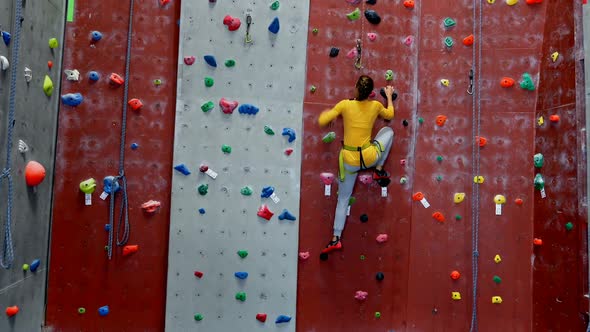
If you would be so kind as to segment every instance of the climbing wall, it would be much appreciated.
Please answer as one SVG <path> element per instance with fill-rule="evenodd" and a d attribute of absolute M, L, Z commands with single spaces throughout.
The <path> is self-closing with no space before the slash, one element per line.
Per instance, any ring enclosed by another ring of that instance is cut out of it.
<path fill-rule="evenodd" d="M 80 72 L 80 81 L 63 80 L 62 95 L 79 92 L 85 98 L 79 106 L 60 105 L 58 145 L 55 172 L 54 200 L 50 268 L 47 299 L 46 326 L 52 330 L 116 331 L 126 326 L 140 331 L 160 331 L 164 328 L 165 288 L 168 243 L 170 187 L 173 127 L 175 110 L 176 68 L 178 33 L 177 23 L 180 6 L 179 1 L 134 1 L 133 12 L 128 99 L 138 98 L 144 105 L 137 111 L 129 106 L 124 149 L 130 229 L 128 245 L 138 245 L 138 251 L 124 257 L 123 247 L 113 244 L 113 258 L 108 260 L 106 248 L 108 233 L 105 227 L 109 222 L 109 200 L 100 199 L 105 177 L 119 174 L 122 116 L 124 101 L 124 87 L 110 81 L 111 72 L 124 78 L 131 2 L 109 0 L 98 2 L 69 0 L 67 8 L 63 68 Z M 91 205 L 85 205 L 86 198 L 80 187 L 80 182 L 94 178 L 97 186 L 91 196 Z M 161 203 L 153 213 L 141 207 L 151 200 Z M 122 203 L 122 191 L 116 194 L 116 219 Z"/>
<path fill-rule="evenodd" d="M 582 266 L 584 225 L 569 235 L 551 200 L 542 200 L 533 183 L 535 172 L 533 154 L 540 152 L 536 144 L 558 135 L 545 149 L 572 142 L 570 149 L 546 160 L 545 170 L 555 176 L 557 169 L 570 166 L 570 174 L 555 179 L 553 187 L 571 186 L 560 195 L 561 204 L 573 207 L 586 196 L 577 189 L 584 179 L 573 180 L 580 169 L 576 161 L 581 144 L 577 141 L 573 62 L 573 20 L 571 16 L 545 21 L 565 9 L 573 13 L 571 3 L 556 1 L 554 5 L 517 3 L 511 7 L 504 1 L 418 1 L 412 8 L 407 1 L 347 4 L 345 1 L 311 1 L 309 37 L 307 92 L 305 97 L 300 242 L 300 251 L 310 251 L 312 259 L 300 262 L 298 286 L 298 329 L 330 331 L 349 330 L 468 330 L 472 319 L 473 286 L 478 290 L 476 323 L 482 331 L 511 330 L 531 330 L 535 313 L 541 327 L 551 327 L 539 317 L 548 317 L 546 311 L 549 299 L 579 299 L 551 309 L 563 313 L 574 307 L 574 313 L 587 311 L 582 303 L 584 278 L 577 272 Z M 337 173 L 337 153 L 341 136 L 328 145 L 320 139 L 331 130 L 341 135 L 341 121 L 331 128 L 318 128 L 317 119 L 320 112 L 341 100 L 352 97 L 354 83 L 360 74 L 371 74 L 379 87 L 385 85 L 386 70 L 394 70 L 392 84 L 398 92 L 395 119 L 388 124 L 378 120 L 375 131 L 385 124 L 391 126 L 397 135 L 386 167 L 393 175 L 386 199 L 377 185 L 357 183 L 343 240 L 344 250 L 331 254 L 325 262 L 316 258 L 331 236 L 336 195 L 325 196 L 319 172 Z M 556 129 L 545 114 L 545 127 L 537 128 L 537 111 L 560 106 L 571 109 L 567 120 L 573 123 L 558 134 L 543 134 Z M 541 244 L 537 229 L 555 232 L 560 241 Z M 356 70 L 354 48 L 359 37 L 362 43 L 362 69 Z M 381 24 L 374 26 L 362 15 L 367 10 L 375 10 L 381 17 Z M 481 22 L 481 33 L 476 31 L 473 46 L 465 38 L 474 33 L 474 2 L 483 5 L 475 7 L 476 22 Z M 474 73 L 475 94 L 470 96 L 470 71 L 475 60 L 482 70 Z M 474 250 L 479 262 L 477 284 L 473 284 L 472 258 Z M 573 208 L 567 211 L 573 220 L 584 220 L 584 214 Z M 546 265 L 549 258 L 554 264 L 545 267 L 554 273 L 533 272 L 534 267 Z M 565 282 L 579 284 L 571 293 L 561 291 Z M 551 226 L 547 226 L 547 212 L 538 205 L 551 205 Z M 365 301 L 354 299 L 357 290 L 369 293 Z M 514 80 L 513 87 L 501 87 L 504 76 Z M 376 236 L 387 233 L 389 242 L 377 243 Z M 565 49 L 554 63 L 550 55 L 561 48 Z M 547 72 L 541 70 L 559 67 L 560 61 L 570 61 L 569 65 Z M 332 47 L 341 49 L 337 57 L 328 56 Z M 415 199 L 423 193 L 429 208 Z M 354 8 L 360 8 L 360 19 L 354 20 Z M 562 274 L 560 267 L 571 269 L 573 274 Z M 546 299 L 541 304 L 532 306 L 535 298 Z M 386 277 L 381 282 L 375 278 L 379 271 Z M 520 86 L 530 82 L 533 92 Z M 550 105 L 537 103 L 550 98 Z M 545 260 L 538 254 L 549 251 Z M 572 328 L 582 321 L 571 320 Z M 544 291 L 555 284 L 550 295 Z M 471 168 L 479 160 L 479 170 Z M 563 257 L 569 252 L 579 256 Z M 334 314 L 326 316 L 325 307 Z M 369 33 L 378 34 L 373 41 Z M 474 226 L 480 233 L 473 235 Z"/>
<path fill-rule="evenodd" d="M 16 1 L 0 1 L 0 29 L 3 35 L 10 34 L 10 41 L 7 46 L 4 37 L 0 43 L 0 56 L 6 57 L 9 63 L 9 69 L 0 71 L 0 144 L 1 168 L 9 167 L 13 185 L 13 199 L 10 226 L 14 259 L 9 269 L 0 269 L 0 306 L 3 312 L 0 321 L 0 331 L 37 331 L 43 323 L 48 259 L 48 246 L 52 197 L 53 168 L 61 62 L 62 54 L 61 47 L 49 48 L 49 39 L 56 38 L 61 44 L 63 32 L 63 21 L 55 18 L 63 17 L 65 10 L 65 1 L 23 1 L 20 46 L 18 50 L 18 65 L 15 61 L 16 42 L 15 23 L 19 21 L 15 15 Z M 7 145 L 7 130 L 9 123 L 9 100 L 12 70 L 15 72 L 15 103 L 12 142 L 10 146 L 11 163 L 6 165 Z M 0 214 L 2 254 L 6 253 L 5 243 L 8 188 L 6 178 L 1 178 L 0 183 Z M 27 186 L 25 179 L 25 168 L 33 160 L 44 166 L 46 175 L 43 181 L 36 186 Z M 52 82 L 54 92 L 50 97 L 43 90 L 46 74 Z M 19 310 L 16 316 L 8 317 L 3 311 L 16 305 Z M 24 153 L 19 152 L 19 140 L 23 141 L 27 147 L 20 145 Z M 52 69 L 48 67 L 48 61 L 53 63 Z"/>
<path fill-rule="evenodd" d="M 264 2 L 248 1 L 237 3 L 199 1 L 182 3 L 176 126 L 174 145 L 174 171 L 173 175 L 166 322 L 166 330 L 231 331 L 238 326 L 245 331 L 276 329 L 295 331 L 295 325 L 299 216 L 302 107 L 304 82 L 308 3 L 299 1 Z"/>

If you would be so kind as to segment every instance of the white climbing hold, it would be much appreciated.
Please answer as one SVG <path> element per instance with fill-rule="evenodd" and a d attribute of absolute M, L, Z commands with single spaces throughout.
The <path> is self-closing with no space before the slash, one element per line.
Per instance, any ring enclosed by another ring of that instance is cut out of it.
<path fill-rule="evenodd" d="M 7 70 L 9 67 L 9 63 L 8 59 L 4 56 L 0 56 L 0 68 L 3 70 Z"/>
<path fill-rule="evenodd" d="M 27 144 L 22 140 L 19 140 L 18 143 L 18 149 L 21 154 L 23 154 L 29 150 L 29 148 Z"/>
<path fill-rule="evenodd" d="M 25 66 L 24 73 L 25 80 L 27 83 L 31 82 L 32 78 L 32 70 L 30 68 L 26 67 Z"/>
<path fill-rule="evenodd" d="M 74 69 L 73 70 L 66 69 L 64 72 L 66 76 L 66 79 L 70 81 L 79 81 L 80 76 L 80 72 L 78 70 Z"/>

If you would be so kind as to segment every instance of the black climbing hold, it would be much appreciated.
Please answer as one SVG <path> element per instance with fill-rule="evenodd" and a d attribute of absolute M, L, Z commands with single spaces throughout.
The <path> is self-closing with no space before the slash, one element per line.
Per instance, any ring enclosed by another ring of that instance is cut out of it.
<path fill-rule="evenodd" d="M 375 5 L 377 1 L 375 0 L 366 0 L 366 3 L 370 5 Z"/>
<path fill-rule="evenodd" d="M 380 93 L 380 94 L 385 100 L 387 99 L 384 88 L 381 88 Z M 392 97 L 392 101 L 395 101 L 396 100 L 398 96 L 396 92 L 393 92 Z"/>
<path fill-rule="evenodd" d="M 368 21 L 373 24 L 378 24 L 381 22 L 381 18 L 380 17 L 377 13 L 376 11 L 368 9 L 368 10 L 365 11 L 365 16 Z"/>
<path fill-rule="evenodd" d="M 368 222 L 369 219 L 367 214 L 363 214 L 360 216 L 360 220 L 363 224 L 364 223 Z"/>
<path fill-rule="evenodd" d="M 404 119 L 402 122 L 403 126 L 406 127 L 409 125 L 408 121 Z"/>
<path fill-rule="evenodd" d="M 378 272 L 376 275 L 376 280 L 381 281 L 384 279 L 384 274 L 382 272 Z"/>
<path fill-rule="evenodd" d="M 332 47 L 330 51 L 329 56 L 333 58 L 333 57 L 337 57 L 339 53 L 339 48 L 333 47 Z"/>
<path fill-rule="evenodd" d="M 321 253 L 320 256 L 320 260 L 324 261 L 328 260 L 328 254 L 326 253 Z"/>

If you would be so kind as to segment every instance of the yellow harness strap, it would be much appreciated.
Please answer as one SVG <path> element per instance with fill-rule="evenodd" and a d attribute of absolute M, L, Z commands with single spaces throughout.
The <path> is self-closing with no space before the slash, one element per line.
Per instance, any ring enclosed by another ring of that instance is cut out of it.
<path fill-rule="evenodd" d="M 377 153 L 378 151 L 378 158 L 384 150 L 380 142 L 374 140 L 370 142 L 363 145 L 360 149 L 357 147 L 348 146 L 343 144 L 343 148 L 340 150 L 339 157 L 339 178 L 342 183 L 345 179 L 345 173 L 352 174 L 357 172 L 348 172 L 344 167 L 343 150 L 352 151 L 358 151 L 361 155 L 361 161 L 362 159 L 362 151 L 374 145 L 378 146 Z"/>

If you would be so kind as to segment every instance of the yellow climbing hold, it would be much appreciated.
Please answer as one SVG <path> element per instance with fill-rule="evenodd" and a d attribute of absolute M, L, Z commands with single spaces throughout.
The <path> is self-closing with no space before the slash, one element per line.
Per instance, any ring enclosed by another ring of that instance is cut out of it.
<path fill-rule="evenodd" d="M 460 292 L 452 292 L 452 299 L 456 301 L 461 300 L 461 296 Z"/>
<path fill-rule="evenodd" d="M 493 296 L 492 299 L 492 303 L 495 304 L 501 304 L 502 302 L 502 298 L 499 296 Z"/>
<path fill-rule="evenodd" d="M 45 77 L 43 85 L 43 89 L 46 95 L 49 97 L 52 95 L 54 87 L 51 78 L 47 75 L 45 75 Z"/>
<path fill-rule="evenodd" d="M 450 81 L 447 79 L 441 79 L 440 81 L 443 86 L 448 87 L 450 85 Z"/>
<path fill-rule="evenodd" d="M 495 254 L 494 260 L 496 264 L 497 262 L 497 264 L 501 262 L 502 260 L 499 254 L 498 254 L 496 256 Z"/>
<path fill-rule="evenodd" d="M 544 123 L 544 117 L 542 116 L 538 118 L 537 124 L 540 126 L 542 126 Z"/>
<path fill-rule="evenodd" d="M 490 4 L 494 4 L 495 2 L 495 0 L 488 0 L 486 1 Z"/>
<path fill-rule="evenodd" d="M 506 0 L 506 3 L 511 6 L 516 5 L 514 4 L 518 3 L 518 0 Z"/>
<path fill-rule="evenodd" d="M 559 57 L 559 52 L 554 52 L 551 54 L 551 58 L 553 62 L 556 62 Z"/>
<path fill-rule="evenodd" d="M 504 204 L 506 203 L 506 199 L 505 196 L 501 195 L 496 195 L 494 198 L 494 202 L 497 204 Z"/>
<path fill-rule="evenodd" d="M 465 193 L 455 193 L 454 196 L 454 203 L 458 203 L 456 204 L 463 202 L 465 197 Z"/>
<path fill-rule="evenodd" d="M 483 176 L 475 176 L 474 179 L 474 183 L 483 184 L 485 180 Z"/>

